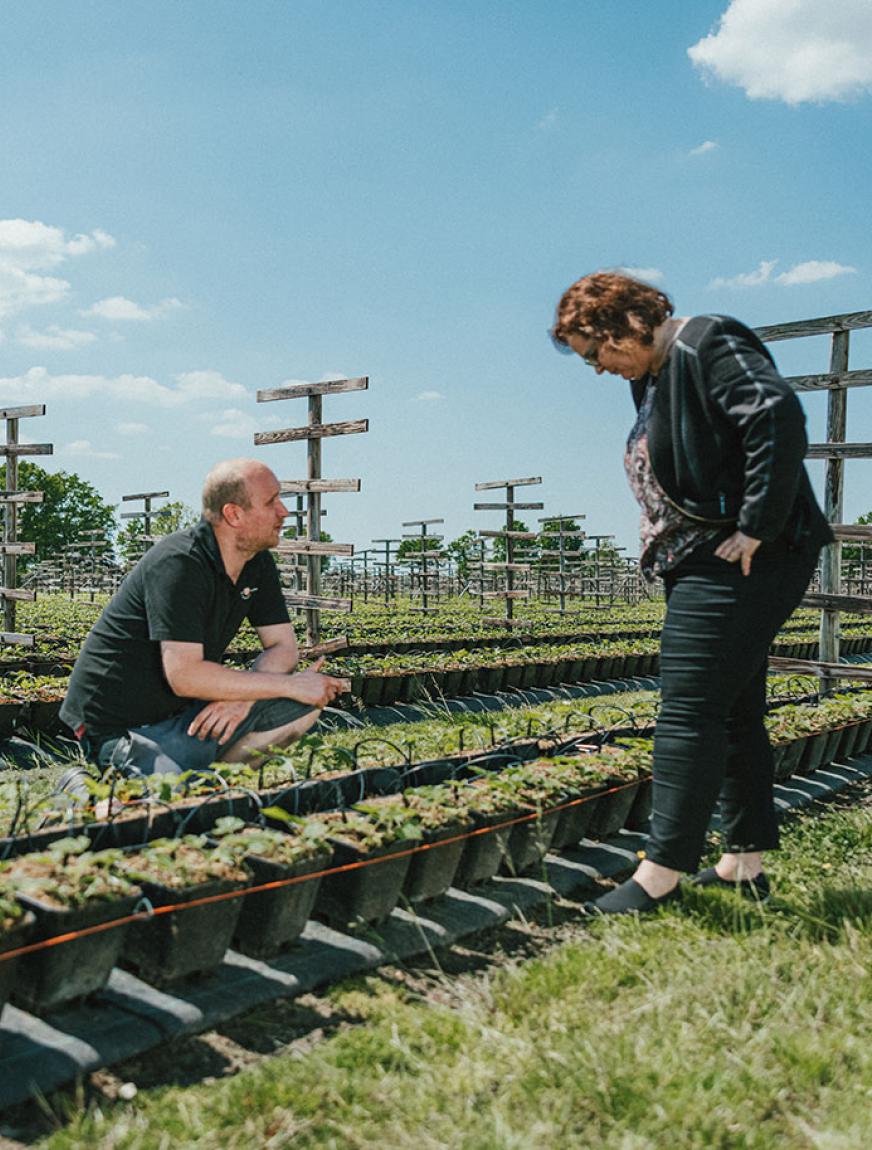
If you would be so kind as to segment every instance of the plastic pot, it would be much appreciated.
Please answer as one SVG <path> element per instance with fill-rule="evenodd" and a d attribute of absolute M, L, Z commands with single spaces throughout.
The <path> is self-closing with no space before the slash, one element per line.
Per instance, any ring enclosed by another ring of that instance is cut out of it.
<path fill-rule="evenodd" d="M 403 887 L 403 895 L 412 903 L 427 901 L 444 894 L 452 884 L 467 842 L 462 835 L 471 829 L 472 823 L 457 822 L 425 834 L 424 843 L 427 848 L 413 854 Z"/>
<path fill-rule="evenodd" d="M 30 953 L 18 966 L 11 997 L 13 1002 L 35 1013 L 49 1011 L 98 991 L 104 986 L 120 955 L 130 923 Z M 40 941 L 125 917 L 131 913 L 139 900 L 139 894 L 116 900 L 91 902 L 79 907 L 57 907 L 24 895 L 17 898 L 34 916 L 35 921 L 29 942 Z"/>
<path fill-rule="evenodd" d="M 416 842 L 403 840 L 389 843 L 370 851 L 364 851 L 341 839 L 330 840 L 334 850 L 333 866 L 341 866 L 366 860 L 384 860 L 325 877 L 321 884 L 313 913 L 335 925 L 342 926 L 358 921 L 376 924 L 387 918 L 398 902 L 412 857 L 409 852 Z"/>
<path fill-rule="evenodd" d="M 311 915 L 321 882 L 319 877 L 272 890 L 246 894 L 241 901 L 242 905 L 233 938 L 235 949 L 252 957 L 265 958 L 273 956 L 299 936 Z M 245 867 L 251 872 L 254 886 L 315 873 L 329 867 L 333 854 L 326 852 L 294 863 L 284 863 L 252 855 L 245 858 Z"/>
<path fill-rule="evenodd" d="M 624 827 L 640 787 L 640 781 L 629 782 L 625 779 L 615 778 L 606 781 L 607 793 L 603 794 L 598 803 L 596 811 L 588 832 L 588 837 L 596 839 L 605 839 L 615 834 Z"/>
<path fill-rule="evenodd" d="M 589 828 L 594 818 L 599 801 L 605 787 L 600 785 L 573 797 L 578 799 L 571 806 L 567 806 L 562 810 L 552 839 L 551 848 L 555 850 L 567 849 L 575 846 L 588 834 Z"/>
<path fill-rule="evenodd" d="M 29 943 L 31 939 L 35 917 L 32 912 L 26 911 L 8 930 L 0 934 L 0 956 Z M 16 969 L 20 960 L 16 958 L 5 960 L 0 957 L 0 1015 L 15 983 Z"/>
<path fill-rule="evenodd" d="M 519 823 L 512 827 L 507 846 L 507 854 L 503 861 L 503 871 L 512 875 L 521 875 L 538 866 L 544 858 L 550 846 L 562 812 L 558 811 L 548 811 Z"/>
<path fill-rule="evenodd" d="M 206 973 L 220 965 L 231 942 L 242 907 L 242 897 L 236 897 L 189 908 L 185 905 L 199 899 L 242 889 L 247 883 L 228 879 L 214 879 L 194 886 L 177 889 L 146 881 L 140 883 L 144 893 L 154 908 L 173 905 L 180 908 L 131 925 L 125 938 L 121 958 L 122 964 L 135 970 L 141 979 L 158 986 L 162 986 L 192 975 Z"/>
<path fill-rule="evenodd" d="M 498 873 L 501 864 L 508 851 L 508 841 L 512 828 L 501 825 L 530 811 L 518 808 L 485 815 L 473 812 L 475 833 L 467 838 L 453 881 L 453 886 L 463 891 L 491 879 Z"/>

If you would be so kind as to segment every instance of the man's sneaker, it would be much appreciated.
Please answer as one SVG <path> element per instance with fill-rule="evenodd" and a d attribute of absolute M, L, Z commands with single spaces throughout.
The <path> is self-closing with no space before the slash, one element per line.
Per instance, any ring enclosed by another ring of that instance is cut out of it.
<path fill-rule="evenodd" d="M 761 903 L 767 901 L 770 896 L 770 884 L 767 876 L 763 871 L 752 879 L 732 880 L 723 879 L 713 867 L 699 872 L 688 881 L 694 886 L 712 886 L 725 889 L 737 890 L 746 897 Z"/>

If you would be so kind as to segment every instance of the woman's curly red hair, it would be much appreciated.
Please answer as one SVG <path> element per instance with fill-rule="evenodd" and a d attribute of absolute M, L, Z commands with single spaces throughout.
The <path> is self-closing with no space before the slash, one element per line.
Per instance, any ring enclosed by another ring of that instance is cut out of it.
<path fill-rule="evenodd" d="M 671 299 L 657 288 L 619 272 L 601 271 L 585 276 L 575 282 L 564 292 L 557 309 L 556 320 L 551 332 L 552 338 L 558 344 L 567 345 L 569 337 L 577 335 L 603 340 L 610 337 L 615 341 L 630 337 L 638 339 L 645 345 L 652 344 L 654 330 L 673 314 L 674 308 Z"/>

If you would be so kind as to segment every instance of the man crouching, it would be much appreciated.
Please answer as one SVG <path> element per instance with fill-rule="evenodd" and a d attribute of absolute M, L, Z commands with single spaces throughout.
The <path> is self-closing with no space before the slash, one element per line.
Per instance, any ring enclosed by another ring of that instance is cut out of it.
<path fill-rule="evenodd" d="M 287 511 L 280 498 L 280 485 L 270 469 L 256 460 L 238 459 L 219 463 L 207 476 L 203 492 L 203 519 L 194 527 L 169 535 L 152 547 L 129 573 L 87 637 L 74 666 L 60 718 L 73 729 L 86 755 L 98 765 L 147 774 L 202 769 L 215 761 L 240 762 L 260 748 L 285 745 L 302 735 L 345 687 L 344 681 L 318 672 L 323 660 L 299 673 L 297 643 L 270 548 L 276 547 Z M 248 671 L 221 666 L 221 657 L 247 617 L 265 648 Z"/>

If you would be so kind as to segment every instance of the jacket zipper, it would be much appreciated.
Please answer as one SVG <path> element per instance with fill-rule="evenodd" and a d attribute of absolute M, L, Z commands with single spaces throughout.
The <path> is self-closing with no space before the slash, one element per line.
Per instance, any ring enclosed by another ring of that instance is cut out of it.
<path fill-rule="evenodd" d="M 703 523 L 721 525 L 725 523 L 732 523 L 737 521 L 734 519 L 710 519 L 695 515 L 689 512 L 674 501 L 668 494 L 657 476 L 652 464 L 649 453 L 648 461 L 651 472 L 657 482 L 664 497 L 671 505 L 683 515 L 695 521 Z M 725 506 L 726 498 L 724 493 L 719 493 L 719 499 L 721 510 L 725 512 Z"/>

